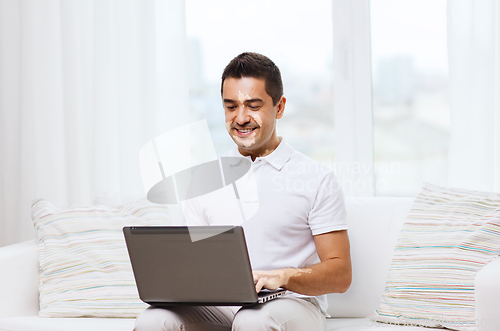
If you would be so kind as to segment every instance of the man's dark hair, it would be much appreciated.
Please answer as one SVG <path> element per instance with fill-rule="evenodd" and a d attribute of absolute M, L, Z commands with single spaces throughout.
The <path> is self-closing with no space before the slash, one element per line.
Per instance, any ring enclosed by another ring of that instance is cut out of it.
<path fill-rule="evenodd" d="M 264 79 L 266 92 L 272 99 L 275 107 L 283 94 L 283 85 L 279 68 L 267 57 L 258 53 L 244 52 L 234 58 L 225 68 L 222 75 L 221 90 L 221 95 L 223 90 L 223 85 L 226 78 L 237 78 L 248 77 L 260 79 Z"/>

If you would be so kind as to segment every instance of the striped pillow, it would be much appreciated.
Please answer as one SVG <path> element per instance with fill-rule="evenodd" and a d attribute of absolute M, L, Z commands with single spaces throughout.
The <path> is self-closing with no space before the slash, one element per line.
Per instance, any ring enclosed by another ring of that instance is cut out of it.
<path fill-rule="evenodd" d="M 426 183 L 417 197 L 402 229 L 395 250 L 384 292 L 378 309 L 374 312 L 372 319 L 387 323 L 436 327 L 443 327 L 456 330 L 475 330 L 475 308 L 474 281 L 477 271 L 492 260 L 496 256 L 500 254 L 500 194 L 441 187 Z"/>
<path fill-rule="evenodd" d="M 125 225 L 167 225 L 171 223 L 167 207 L 144 200 L 116 207 L 96 206 L 77 206 L 65 209 L 58 208 L 46 200 L 37 200 L 32 204 L 32 215 L 37 235 L 39 255 L 39 279 L 40 307 L 39 316 L 44 317 L 135 317 L 148 306 L 139 299 L 122 231 Z"/>

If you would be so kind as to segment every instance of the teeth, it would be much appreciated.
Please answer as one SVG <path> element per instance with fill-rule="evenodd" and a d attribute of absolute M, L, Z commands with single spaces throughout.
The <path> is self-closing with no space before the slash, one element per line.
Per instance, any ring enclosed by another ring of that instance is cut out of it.
<path fill-rule="evenodd" d="M 241 130 L 238 129 L 239 132 L 246 133 L 252 131 L 253 131 L 253 129 L 249 129 Z"/>

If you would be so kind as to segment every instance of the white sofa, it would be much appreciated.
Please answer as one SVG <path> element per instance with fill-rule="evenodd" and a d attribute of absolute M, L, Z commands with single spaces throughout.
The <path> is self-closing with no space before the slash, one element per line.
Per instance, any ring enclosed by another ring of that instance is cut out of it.
<path fill-rule="evenodd" d="M 383 291 L 394 247 L 406 215 L 411 206 L 413 199 L 409 198 L 348 198 L 346 202 L 353 268 L 353 279 L 351 287 L 345 294 L 329 294 L 329 312 L 333 317 L 327 321 L 329 331 L 367 331 L 392 329 L 404 331 L 415 331 L 438 330 L 413 326 L 397 326 L 372 322 L 368 318 L 377 307 Z M 0 248 L 0 330 L 21 330 L 26 331 L 39 330 L 54 331 L 63 330 L 68 331 L 89 330 L 96 331 L 133 330 L 135 319 L 107 318 L 38 318 L 38 259 L 35 241 L 29 241 Z M 475 282 L 477 331 L 500 331 L 500 321 L 497 317 L 500 313 L 500 258 L 496 258 L 478 273 Z"/>

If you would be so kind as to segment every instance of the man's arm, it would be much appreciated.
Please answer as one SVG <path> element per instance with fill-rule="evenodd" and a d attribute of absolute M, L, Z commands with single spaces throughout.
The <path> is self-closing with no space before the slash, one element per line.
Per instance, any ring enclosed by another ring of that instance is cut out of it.
<path fill-rule="evenodd" d="M 321 262 L 308 268 L 288 268 L 269 271 L 253 271 L 257 293 L 263 288 L 274 289 L 281 287 L 294 292 L 312 296 L 335 292 L 342 293 L 348 290 L 351 283 L 352 271 L 351 266 L 349 238 L 346 230 L 323 233 L 314 237 L 317 252 Z"/>

